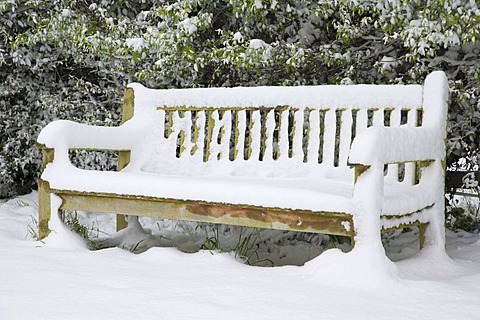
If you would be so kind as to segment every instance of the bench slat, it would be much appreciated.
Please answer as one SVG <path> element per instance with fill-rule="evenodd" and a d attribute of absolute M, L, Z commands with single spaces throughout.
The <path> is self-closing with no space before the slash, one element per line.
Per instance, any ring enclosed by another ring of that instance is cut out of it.
<path fill-rule="evenodd" d="M 391 127 L 400 127 L 401 123 L 401 109 L 393 109 L 390 114 L 389 125 Z M 386 179 L 388 179 L 392 181 L 398 181 L 399 179 L 399 165 L 397 164 L 392 164 L 388 165 L 388 173 Z"/>
<path fill-rule="evenodd" d="M 333 167 L 334 161 L 335 145 L 336 123 L 336 114 L 334 109 L 330 109 L 325 111 L 325 122 L 323 138 L 323 151 L 322 149 L 323 159 L 322 164 Z"/>
<path fill-rule="evenodd" d="M 280 110 L 279 123 L 279 129 L 278 145 L 279 143 L 278 153 L 277 157 L 283 160 L 288 159 L 289 155 L 289 146 L 290 142 L 289 135 L 289 117 L 290 109 L 284 109 Z"/>
<path fill-rule="evenodd" d="M 138 216 L 217 223 L 282 230 L 289 230 L 332 234 L 352 237 L 354 233 L 352 216 L 346 213 L 326 212 L 317 212 L 306 210 L 294 210 L 243 205 L 235 205 L 198 201 L 180 200 L 161 198 L 139 197 L 124 195 L 76 192 L 50 189 L 63 200 L 60 210 L 75 210 L 92 211 L 108 213 L 119 211 L 126 214 L 133 214 Z"/>
<path fill-rule="evenodd" d="M 274 134 L 276 125 L 275 124 L 275 110 L 266 110 L 265 113 L 266 113 L 264 121 L 265 121 L 265 131 L 263 139 L 262 139 L 264 144 L 263 151 L 263 161 L 272 161 L 273 159 L 274 148 L 273 143 Z"/>
<path fill-rule="evenodd" d="M 342 111 L 341 114 L 340 136 L 339 165 L 341 167 L 345 167 L 347 163 L 348 158 L 352 141 L 352 129 L 353 121 L 351 109 Z"/>
<path fill-rule="evenodd" d="M 231 133 L 231 111 L 223 111 L 215 110 L 212 115 L 214 129 L 212 137 L 211 146 L 212 160 L 220 160 L 218 161 L 228 160 L 230 143 Z"/>
<path fill-rule="evenodd" d="M 414 163 L 405 163 L 404 168 L 404 176 L 402 184 L 403 183 L 404 183 L 408 185 L 412 185 L 416 183 L 416 164 Z M 411 109 L 407 111 L 407 124 L 412 127 L 416 127 L 418 124 L 418 109 L 414 108 Z"/>
<path fill-rule="evenodd" d="M 319 158 L 320 134 L 320 115 L 318 110 L 309 110 L 309 119 L 308 140 L 308 162 L 317 163 Z"/>
<path fill-rule="evenodd" d="M 205 120 L 206 122 L 205 112 L 196 112 L 196 115 L 194 121 L 193 135 L 192 140 L 193 142 L 191 154 L 194 160 L 199 162 L 203 161 L 205 153 L 205 148 L 204 144 L 205 138 Z"/>
<path fill-rule="evenodd" d="M 384 109 L 374 108 L 370 109 L 373 113 L 372 125 L 377 126 L 384 126 Z"/>
<path fill-rule="evenodd" d="M 292 159 L 294 159 L 296 163 L 303 162 L 303 135 L 304 115 L 302 110 L 293 110 L 293 115 L 292 138 Z"/>
<path fill-rule="evenodd" d="M 250 137 L 249 151 L 250 157 L 248 158 L 256 161 L 260 158 L 261 136 L 261 117 L 260 110 L 254 110 L 251 112 L 250 127 L 250 131 L 249 129 Z"/>
<path fill-rule="evenodd" d="M 234 158 L 236 161 L 237 159 L 241 160 L 245 159 L 245 147 L 247 123 L 246 116 L 247 118 L 247 111 L 245 110 L 241 110 L 237 112 L 236 125 L 236 132 Z"/>

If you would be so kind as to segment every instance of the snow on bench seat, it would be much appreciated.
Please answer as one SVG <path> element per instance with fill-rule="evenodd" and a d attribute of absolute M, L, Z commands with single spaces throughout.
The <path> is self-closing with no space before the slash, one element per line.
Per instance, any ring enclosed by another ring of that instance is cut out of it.
<path fill-rule="evenodd" d="M 141 172 L 115 172 L 84 170 L 72 167 L 58 171 L 53 166 L 45 170 L 44 178 L 51 182 L 50 187 L 57 191 L 71 191 L 152 197 L 221 203 L 250 205 L 271 208 L 292 209 L 346 213 L 352 212 L 353 184 L 349 181 L 328 179 L 262 178 L 234 176 L 211 176 L 207 179 L 203 176 L 164 175 Z M 420 185 L 410 186 L 398 183 L 386 183 L 382 200 L 382 214 L 386 216 L 404 213 L 413 213 L 432 205 L 435 201 L 434 192 Z"/>

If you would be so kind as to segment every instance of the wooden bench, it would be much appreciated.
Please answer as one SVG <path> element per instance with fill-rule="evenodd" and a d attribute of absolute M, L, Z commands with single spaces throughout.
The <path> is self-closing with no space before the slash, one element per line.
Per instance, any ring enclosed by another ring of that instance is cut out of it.
<path fill-rule="evenodd" d="M 95 127 L 62 120 L 52 122 L 44 128 L 38 138 L 38 143 L 42 145 L 44 170 L 39 183 L 39 213 L 40 239 L 48 235 L 52 193 L 62 199 L 60 210 L 82 210 L 117 214 L 117 228 L 124 228 L 126 223 L 123 215 L 144 216 L 331 234 L 351 237 L 356 248 L 381 247 L 380 232 L 405 227 L 420 226 L 420 247 L 426 243 L 444 248 L 444 180 L 446 121 L 448 90 L 447 81 L 443 72 L 434 72 L 427 77 L 424 85 L 349 85 L 337 86 L 222 88 L 154 90 L 136 84 L 129 85 L 125 93 L 122 125 L 118 127 Z M 73 149 L 102 150 L 119 150 L 118 172 L 93 171 L 75 168 L 69 161 L 68 152 Z"/>

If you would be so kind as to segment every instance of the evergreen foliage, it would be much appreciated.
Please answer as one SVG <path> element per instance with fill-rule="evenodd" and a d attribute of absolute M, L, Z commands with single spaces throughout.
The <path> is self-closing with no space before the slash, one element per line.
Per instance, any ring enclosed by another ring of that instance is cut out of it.
<path fill-rule="evenodd" d="M 451 97 L 448 148 L 448 163 L 453 166 L 459 157 L 474 159 L 479 153 L 480 133 L 480 9 L 475 0 L 380 0 L 376 1 L 332 0 L 317 1 L 307 0 L 288 1 L 264 0 L 191 0 L 169 1 L 139 0 L 77 0 L 0 0 L 0 198 L 30 191 L 35 184 L 40 165 L 40 152 L 32 148 L 39 130 L 53 119 L 61 118 L 101 125 L 119 125 L 122 90 L 128 82 L 137 81 L 155 88 L 220 86 L 289 85 L 356 83 L 419 83 L 431 71 L 439 69 L 446 71 L 450 79 Z M 99 153 L 93 157 L 93 166 L 99 168 L 112 167 L 115 161 Z"/>

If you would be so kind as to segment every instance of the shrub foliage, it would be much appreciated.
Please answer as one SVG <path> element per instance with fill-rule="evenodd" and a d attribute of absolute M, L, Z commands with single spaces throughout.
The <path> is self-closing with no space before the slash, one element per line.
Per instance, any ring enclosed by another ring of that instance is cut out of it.
<path fill-rule="evenodd" d="M 337 84 L 343 81 L 358 83 L 419 83 L 431 70 L 445 70 L 450 80 L 451 96 L 448 144 L 448 163 L 453 166 L 460 157 L 474 159 L 478 156 L 480 139 L 480 10 L 476 1 L 468 0 L 381 0 L 377 1 L 329 0 L 320 1 L 306 0 L 286 1 L 266 0 L 190 0 L 168 1 L 140 0 L 77 0 L 0 0 L 0 198 L 26 192 L 34 188 L 40 165 L 40 154 L 33 146 L 40 129 L 51 120 L 60 118 L 104 125 L 118 125 L 123 87 L 129 82 L 136 81 L 155 88 L 222 86 Z M 100 155 L 94 159 L 96 167 L 112 167 L 112 159 Z"/>

